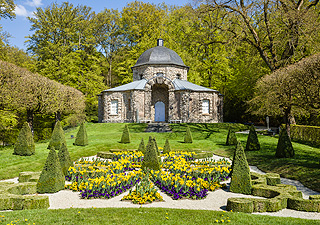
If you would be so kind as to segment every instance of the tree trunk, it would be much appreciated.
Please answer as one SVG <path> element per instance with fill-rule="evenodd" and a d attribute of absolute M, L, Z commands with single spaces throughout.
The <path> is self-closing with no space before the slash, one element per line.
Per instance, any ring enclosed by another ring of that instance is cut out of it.
<path fill-rule="evenodd" d="M 33 110 L 27 110 L 27 123 L 29 124 L 33 137 L 34 135 L 34 115 Z"/>
<path fill-rule="evenodd" d="M 286 128 L 289 138 L 290 136 L 290 124 L 291 120 L 290 122 L 291 118 L 291 107 L 289 107 L 283 112 L 285 113 L 284 118 L 285 130 Z"/>
<path fill-rule="evenodd" d="M 55 113 L 55 122 L 60 121 L 61 121 L 61 113 L 62 112 L 58 111 L 56 112 Z"/>

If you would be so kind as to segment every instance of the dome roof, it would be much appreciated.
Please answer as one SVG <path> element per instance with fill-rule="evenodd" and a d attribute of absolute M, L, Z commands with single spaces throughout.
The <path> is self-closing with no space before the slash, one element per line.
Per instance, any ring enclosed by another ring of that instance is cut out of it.
<path fill-rule="evenodd" d="M 141 55 L 137 61 L 137 62 L 132 68 L 144 65 L 158 65 L 156 64 L 165 65 L 176 65 L 189 68 L 184 64 L 184 63 L 179 55 L 174 51 L 170 49 L 163 46 L 162 45 L 162 39 L 158 39 L 158 46 L 152 48 L 147 50 Z"/>

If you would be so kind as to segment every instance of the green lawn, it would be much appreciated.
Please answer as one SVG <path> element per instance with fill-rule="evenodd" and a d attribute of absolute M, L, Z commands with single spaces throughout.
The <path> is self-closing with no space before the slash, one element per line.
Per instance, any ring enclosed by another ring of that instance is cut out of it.
<path fill-rule="evenodd" d="M 0 212 L 0 224 L 14 224 L 18 225 L 21 224 L 53 224 L 57 225 L 62 224 L 86 224 L 90 225 L 111 224 L 151 224 L 149 225 L 158 224 L 217 224 L 216 219 L 220 223 L 229 224 L 264 225 L 262 224 L 300 225 L 307 224 L 305 225 L 319 224 L 319 220 L 311 220 L 292 218 L 288 218 L 267 216 L 217 211 L 199 210 L 189 210 L 157 208 L 98 208 L 80 209 L 72 208 L 74 209 L 54 210 L 27 210 L 7 212 Z"/>

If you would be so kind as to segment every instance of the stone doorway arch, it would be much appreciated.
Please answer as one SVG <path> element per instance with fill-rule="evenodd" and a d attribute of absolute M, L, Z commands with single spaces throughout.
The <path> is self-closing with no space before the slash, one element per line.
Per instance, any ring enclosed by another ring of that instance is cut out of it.
<path fill-rule="evenodd" d="M 155 121 L 158 122 L 165 122 L 165 105 L 162 101 L 158 101 L 157 103 L 156 101 L 155 108 Z"/>

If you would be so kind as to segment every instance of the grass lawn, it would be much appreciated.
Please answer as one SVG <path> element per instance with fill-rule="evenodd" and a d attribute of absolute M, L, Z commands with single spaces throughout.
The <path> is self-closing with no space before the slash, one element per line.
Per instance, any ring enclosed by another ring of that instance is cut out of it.
<path fill-rule="evenodd" d="M 73 209 L 55 210 L 27 210 L 7 212 L 0 212 L 0 224 L 25 224 L 53 224 L 57 225 L 62 224 L 88 224 L 92 225 L 109 224 L 213 224 L 217 223 L 216 220 L 220 223 L 232 224 L 261 225 L 266 224 L 301 225 L 305 224 L 310 225 L 315 224 L 319 224 L 319 220 L 310 220 L 294 218 L 289 218 L 255 215 L 240 213 L 224 212 L 218 211 L 196 210 L 166 209 L 162 208 L 97 208 L 81 209 L 71 208 Z"/>

